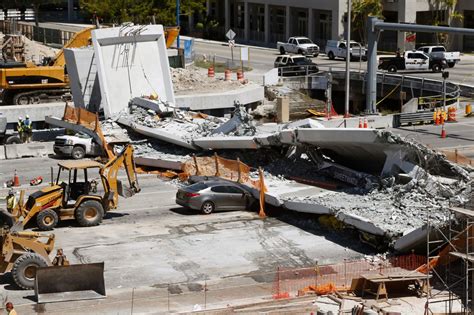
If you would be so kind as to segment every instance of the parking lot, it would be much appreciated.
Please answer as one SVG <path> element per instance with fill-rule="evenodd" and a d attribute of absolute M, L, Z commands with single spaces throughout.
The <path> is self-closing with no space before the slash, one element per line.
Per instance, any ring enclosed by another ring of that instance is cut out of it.
<path fill-rule="evenodd" d="M 225 212 L 203 215 L 195 211 L 185 209 L 175 204 L 175 186 L 152 175 L 142 175 L 138 178 L 143 191 L 129 199 L 120 199 L 119 208 L 108 214 L 101 226 L 82 228 L 67 222 L 54 230 L 56 237 L 56 248 L 63 248 L 71 263 L 105 262 L 105 280 L 109 298 L 106 302 L 112 304 L 114 300 L 130 304 L 128 292 L 134 288 L 148 298 L 155 294 L 168 295 L 169 285 L 178 283 L 178 291 L 193 291 L 193 283 L 200 287 L 203 281 L 217 283 L 237 283 L 255 287 L 255 293 L 242 291 L 258 298 L 258 291 L 265 287 L 263 296 L 271 296 L 272 274 L 278 267 L 304 267 L 341 261 L 342 257 L 347 259 L 360 257 L 363 250 L 367 250 L 355 240 L 316 228 L 306 219 L 280 213 L 262 220 L 257 213 L 246 211 Z M 46 184 L 49 180 L 50 166 L 55 166 L 58 161 L 51 158 L 30 158 L 1 162 L 0 179 L 3 183 L 12 177 L 14 170 L 18 170 L 21 182 L 30 194 L 35 189 L 25 185 L 30 179 L 39 175 L 43 176 Z M 13 285 L 8 277 L 2 277 L 1 285 L 3 297 L 23 306 L 23 311 L 33 310 L 32 292 L 20 290 Z M 168 289 L 160 293 L 152 291 L 167 287 Z M 1 196 L 5 195 L 8 189 L 1 189 Z M 185 304 L 192 303 L 191 299 L 181 302 Z M 48 304 L 49 311 L 57 310 Z M 101 304 L 105 312 L 108 304 Z M 163 301 L 163 308 L 168 304 Z"/>

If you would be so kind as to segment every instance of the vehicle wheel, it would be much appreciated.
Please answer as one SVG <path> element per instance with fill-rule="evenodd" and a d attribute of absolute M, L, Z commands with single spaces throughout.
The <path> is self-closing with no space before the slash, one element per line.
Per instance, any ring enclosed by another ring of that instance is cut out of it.
<path fill-rule="evenodd" d="M 36 275 L 36 269 L 39 267 L 47 267 L 48 265 L 45 259 L 41 256 L 35 253 L 26 253 L 17 258 L 14 264 L 11 272 L 15 283 L 20 287 L 24 289 L 33 289 Z"/>
<path fill-rule="evenodd" d="M 202 213 L 205 214 L 211 214 L 215 209 L 215 204 L 210 201 L 206 201 L 202 204 L 201 209 Z"/>
<path fill-rule="evenodd" d="M 449 68 L 453 68 L 455 66 L 455 62 L 449 62 L 447 63 Z"/>
<path fill-rule="evenodd" d="M 50 209 L 45 209 L 47 210 L 40 211 L 38 214 L 36 219 L 38 228 L 43 231 L 46 231 L 51 230 L 55 228 L 59 220 L 57 213 L 54 210 Z"/>
<path fill-rule="evenodd" d="M 285 53 L 285 49 L 282 47 L 280 47 L 280 54 L 284 55 Z"/>
<path fill-rule="evenodd" d="M 297 53 L 301 55 L 305 55 L 303 51 L 302 50 L 298 50 L 298 52 Z"/>
<path fill-rule="evenodd" d="M 397 72 L 397 67 L 394 65 L 390 65 L 387 70 L 389 70 L 387 71 L 393 73 Z"/>
<path fill-rule="evenodd" d="M 13 103 L 16 105 L 26 105 L 30 103 L 30 99 L 27 95 L 17 94 L 19 95 L 15 95 L 13 99 Z"/>
<path fill-rule="evenodd" d="M 20 144 L 21 142 L 21 138 L 20 140 L 19 136 L 13 135 L 9 137 L 8 137 L 5 142 L 5 144 Z"/>
<path fill-rule="evenodd" d="M 85 151 L 83 147 L 79 146 L 75 146 L 72 151 L 72 158 L 76 160 L 81 159 L 85 157 Z"/>
<path fill-rule="evenodd" d="M 438 64 L 434 64 L 432 67 L 432 71 L 436 73 L 441 72 L 442 69 L 440 65 Z"/>
<path fill-rule="evenodd" d="M 334 60 L 335 58 L 335 56 L 333 52 L 331 50 L 328 54 L 328 58 L 331 60 Z"/>
<path fill-rule="evenodd" d="M 313 57 L 316 58 L 320 55 L 318 54 L 314 54 Z"/>
<path fill-rule="evenodd" d="M 102 221 L 104 215 L 104 211 L 102 205 L 98 201 L 94 200 L 87 200 L 79 205 L 75 212 L 75 216 L 76 220 L 80 226 L 84 227 L 95 226 L 99 225 Z"/>

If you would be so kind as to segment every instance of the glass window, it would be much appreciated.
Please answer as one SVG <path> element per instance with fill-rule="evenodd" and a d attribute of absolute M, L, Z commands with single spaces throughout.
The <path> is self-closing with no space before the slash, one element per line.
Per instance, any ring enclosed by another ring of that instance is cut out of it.
<path fill-rule="evenodd" d="M 227 186 L 227 189 L 229 193 L 240 194 L 244 193 L 243 192 L 242 190 L 237 187 L 231 186 Z"/>
<path fill-rule="evenodd" d="M 407 56 L 408 59 L 412 59 L 416 58 L 416 54 L 411 53 L 410 52 Z"/>
<path fill-rule="evenodd" d="M 189 186 L 188 188 L 194 191 L 198 191 L 208 188 L 208 186 L 204 183 L 202 182 L 198 182 L 200 183 L 196 183 Z"/>
<path fill-rule="evenodd" d="M 211 188 L 212 193 L 213 192 L 220 193 L 227 193 L 228 191 L 227 192 L 227 187 L 223 186 L 215 186 Z"/>
<path fill-rule="evenodd" d="M 434 47 L 432 50 L 432 52 L 445 52 L 445 48 L 443 47 Z M 427 52 L 426 50 L 425 52 Z"/>

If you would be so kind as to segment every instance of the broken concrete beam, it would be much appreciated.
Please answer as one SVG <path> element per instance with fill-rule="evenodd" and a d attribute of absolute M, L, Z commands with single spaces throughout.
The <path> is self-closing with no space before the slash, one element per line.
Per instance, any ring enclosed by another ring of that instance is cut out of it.
<path fill-rule="evenodd" d="M 428 230 L 426 225 L 421 227 L 420 227 L 409 232 L 404 234 L 404 235 L 396 240 L 394 244 L 394 249 L 398 252 L 408 252 L 412 250 L 421 245 L 426 245 L 427 235 Z"/>
<path fill-rule="evenodd" d="M 386 232 L 382 229 L 378 227 L 372 222 L 368 219 L 354 214 L 339 212 L 336 216 L 338 219 L 346 224 L 353 226 L 362 231 L 375 235 L 384 236 Z"/>
<path fill-rule="evenodd" d="M 134 130 L 136 132 L 143 135 L 163 141 L 171 143 L 188 149 L 196 150 L 199 148 L 184 140 L 180 137 L 175 134 L 161 130 L 157 128 L 152 128 L 137 124 L 133 123 L 125 118 L 118 118 L 117 123 L 127 126 Z"/>
<path fill-rule="evenodd" d="M 293 201 L 285 201 L 283 205 L 286 208 L 290 210 L 305 213 L 320 214 L 318 215 L 327 214 L 332 214 L 333 212 L 328 208 L 322 205 L 316 204 L 312 204 L 303 202 Z"/>
<path fill-rule="evenodd" d="M 230 149 L 258 149 L 259 147 L 255 141 L 253 136 L 218 136 L 214 137 L 204 137 L 193 140 L 193 144 L 205 150 Z"/>
<path fill-rule="evenodd" d="M 158 100 L 153 100 L 141 97 L 135 97 L 130 101 L 130 105 L 134 105 L 139 106 L 146 109 L 150 109 L 157 113 L 165 113 L 172 112 L 174 108 L 172 108 L 166 104 Z"/>
<path fill-rule="evenodd" d="M 168 160 L 158 158 L 142 156 L 138 156 L 140 157 L 135 157 L 135 161 L 137 165 L 146 166 L 156 168 L 168 169 L 180 171 L 182 170 L 182 162 L 178 161 Z"/>
<path fill-rule="evenodd" d="M 45 122 L 51 125 L 52 125 L 67 129 L 72 130 L 78 133 L 83 133 L 88 135 L 101 147 L 103 147 L 103 143 L 102 140 L 99 135 L 95 132 L 81 125 L 77 124 L 73 124 L 58 118 L 49 116 L 45 116 Z"/>
<path fill-rule="evenodd" d="M 126 109 L 131 98 L 154 94 L 158 95 L 160 99 L 174 104 L 175 100 L 169 67 L 169 63 L 166 50 L 164 29 L 162 25 L 136 25 L 97 29 L 92 31 L 92 39 L 96 58 L 105 117 L 108 118 Z"/>

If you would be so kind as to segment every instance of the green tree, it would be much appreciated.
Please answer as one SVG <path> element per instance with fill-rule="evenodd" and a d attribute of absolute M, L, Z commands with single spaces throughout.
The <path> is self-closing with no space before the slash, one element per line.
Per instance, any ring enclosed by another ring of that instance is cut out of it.
<path fill-rule="evenodd" d="M 367 42 L 366 28 L 368 16 L 374 16 L 379 18 L 383 18 L 383 13 L 382 1 L 378 0 L 353 0 L 352 3 L 351 22 L 353 31 L 358 33 L 360 38 L 363 43 Z"/>
<path fill-rule="evenodd" d="M 433 15 L 433 25 L 446 25 L 451 26 L 453 22 L 458 21 L 462 21 L 464 17 L 459 11 L 457 11 L 458 0 L 429 0 L 432 9 Z M 452 36 L 446 33 L 437 33 L 437 41 L 447 47 L 451 45 Z"/>

